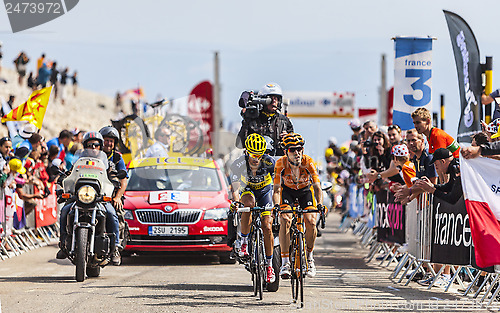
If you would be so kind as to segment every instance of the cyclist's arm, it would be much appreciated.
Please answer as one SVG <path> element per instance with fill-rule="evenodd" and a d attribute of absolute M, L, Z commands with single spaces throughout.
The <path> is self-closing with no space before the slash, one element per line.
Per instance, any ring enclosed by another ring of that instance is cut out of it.
<path fill-rule="evenodd" d="M 281 186 L 278 184 L 274 184 L 273 187 L 273 205 L 280 204 L 281 200 Z"/>
<path fill-rule="evenodd" d="M 315 199 L 317 204 L 322 204 L 323 202 L 323 195 L 321 187 L 321 184 L 318 182 L 316 182 L 312 184 L 314 192 Z"/>
<path fill-rule="evenodd" d="M 231 183 L 232 191 L 233 201 L 240 201 L 240 197 L 239 193 L 240 183 L 239 181 L 236 181 Z"/>

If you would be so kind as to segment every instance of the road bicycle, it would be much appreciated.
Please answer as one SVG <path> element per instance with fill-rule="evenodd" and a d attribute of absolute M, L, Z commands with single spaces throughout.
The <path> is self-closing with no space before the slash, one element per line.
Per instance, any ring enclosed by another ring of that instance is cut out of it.
<path fill-rule="evenodd" d="M 319 204 L 317 209 L 303 209 L 296 203 L 293 209 L 289 210 L 280 210 L 281 213 L 293 213 L 290 231 L 290 241 L 289 256 L 291 268 L 291 273 L 290 277 L 291 281 L 292 299 L 295 304 L 298 300 L 301 308 L 304 304 L 304 296 L 303 292 L 304 286 L 304 280 L 309 267 L 308 261 L 307 261 L 305 248 L 306 246 L 304 228 L 305 228 L 303 215 L 307 213 L 320 213 L 320 225 L 323 230 L 325 226 L 325 207 Z"/>
<path fill-rule="evenodd" d="M 258 296 L 259 301 L 263 299 L 263 292 L 265 289 L 272 292 L 278 291 L 279 285 L 279 275 L 276 274 L 276 280 L 272 283 L 266 283 L 267 274 L 266 269 L 266 257 L 264 243 L 264 235 L 261 226 L 261 214 L 264 212 L 273 210 L 273 208 L 251 207 L 243 207 L 242 202 L 234 202 L 240 206 L 237 210 L 238 213 L 250 212 L 252 216 L 252 219 L 250 231 L 248 238 L 248 246 L 249 258 L 239 261 L 243 262 L 252 275 L 253 289 L 254 296 Z M 275 273 L 279 273 L 280 265 L 280 251 L 279 246 L 274 247 L 272 264 Z M 235 219 L 236 222 L 239 219 Z"/>

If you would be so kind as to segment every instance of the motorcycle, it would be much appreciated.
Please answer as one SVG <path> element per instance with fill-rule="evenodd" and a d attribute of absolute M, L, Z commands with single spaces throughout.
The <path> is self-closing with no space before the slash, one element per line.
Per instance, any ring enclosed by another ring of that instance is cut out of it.
<path fill-rule="evenodd" d="M 67 231 L 67 237 L 61 244 L 61 248 L 67 255 L 69 259 L 76 267 L 75 281 L 81 282 L 85 280 L 85 274 L 89 277 L 99 277 L 101 268 L 108 264 L 115 249 L 115 236 L 112 232 L 106 231 L 106 209 L 103 203 L 111 201 L 116 182 L 112 182 L 108 177 L 108 161 L 105 153 L 97 150 L 86 149 L 79 150 L 75 156 L 76 160 L 71 170 L 67 173 L 59 172 L 61 176 L 58 182 L 62 185 L 62 190 L 58 190 L 58 202 L 71 206 L 68 216 Z M 114 176 L 118 179 L 126 177 L 126 171 L 120 173 L 114 172 Z"/>

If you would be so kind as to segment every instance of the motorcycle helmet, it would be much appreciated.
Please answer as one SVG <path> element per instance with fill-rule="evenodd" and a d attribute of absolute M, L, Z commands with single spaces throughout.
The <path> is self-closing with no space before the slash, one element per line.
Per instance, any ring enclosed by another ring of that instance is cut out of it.
<path fill-rule="evenodd" d="M 98 140 L 102 148 L 102 146 L 104 141 L 102 136 L 101 133 L 95 131 L 91 131 L 86 133 L 85 134 L 83 137 L 82 143 L 85 148 L 87 147 L 87 142 L 91 140 Z"/>
<path fill-rule="evenodd" d="M 99 130 L 99 132 L 102 136 L 103 137 L 107 137 L 114 138 L 116 143 L 117 140 L 119 140 L 119 134 L 117 129 L 112 126 L 105 126 Z"/>
<path fill-rule="evenodd" d="M 306 143 L 305 142 L 303 138 L 300 134 L 296 133 L 289 133 L 285 135 L 282 140 L 284 148 L 287 149 L 292 146 L 302 146 Z"/>
<path fill-rule="evenodd" d="M 252 133 L 247 137 L 245 141 L 245 145 L 246 151 L 252 154 L 260 156 L 264 154 L 266 150 L 267 144 L 266 140 L 260 135 L 256 133 Z"/>

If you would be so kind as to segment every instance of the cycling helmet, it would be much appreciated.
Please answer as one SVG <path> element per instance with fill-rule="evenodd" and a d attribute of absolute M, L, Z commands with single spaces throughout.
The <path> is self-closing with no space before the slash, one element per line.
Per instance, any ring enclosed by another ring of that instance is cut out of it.
<path fill-rule="evenodd" d="M 107 137 L 114 138 L 116 143 L 117 140 L 119 140 L 119 134 L 117 129 L 112 126 L 105 126 L 99 130 L 99 132 L 102 136 L 103 137 Z"/>
<path fill-rule="evenodd" d="M 266 150 L 267 144 L 266 140 L 260 135 L 256 133 L 252 133 L 246 138 L 245 143 L 245 147 L 247 152 L 258 155 L 262 155 L 264 154 Z"/>
<path fill-rule="evenodd" d="M 83 146 L 86 147 L 87 142 L 91 140 L 95 140 L 99 141 L 100 145 L 102 146 L 104 141 L 102 136 L 101 133 L 95 131 L 91 131 L 84 134 L 82 141 Z"/>
<path fill-rule="evenodd" d="M 289 133 L 285 135 L 282 140 L 284 148 L 287 149 L 292 146 L 296 146 L 298 145 L 302 146 L 306 143 L 305 142 L 303 138 L 300 134 L 296 133 Z"/>
<path fill-rule="evenodd" d="M 261 88 L 258 94 L 259 96 L 264 97 L 275 95 L 279 97 L 279 101 L 281 104 L 282 96 L 283 96 L 281 87 L 278 84 L 274 83 L 268 83 Z"/>

